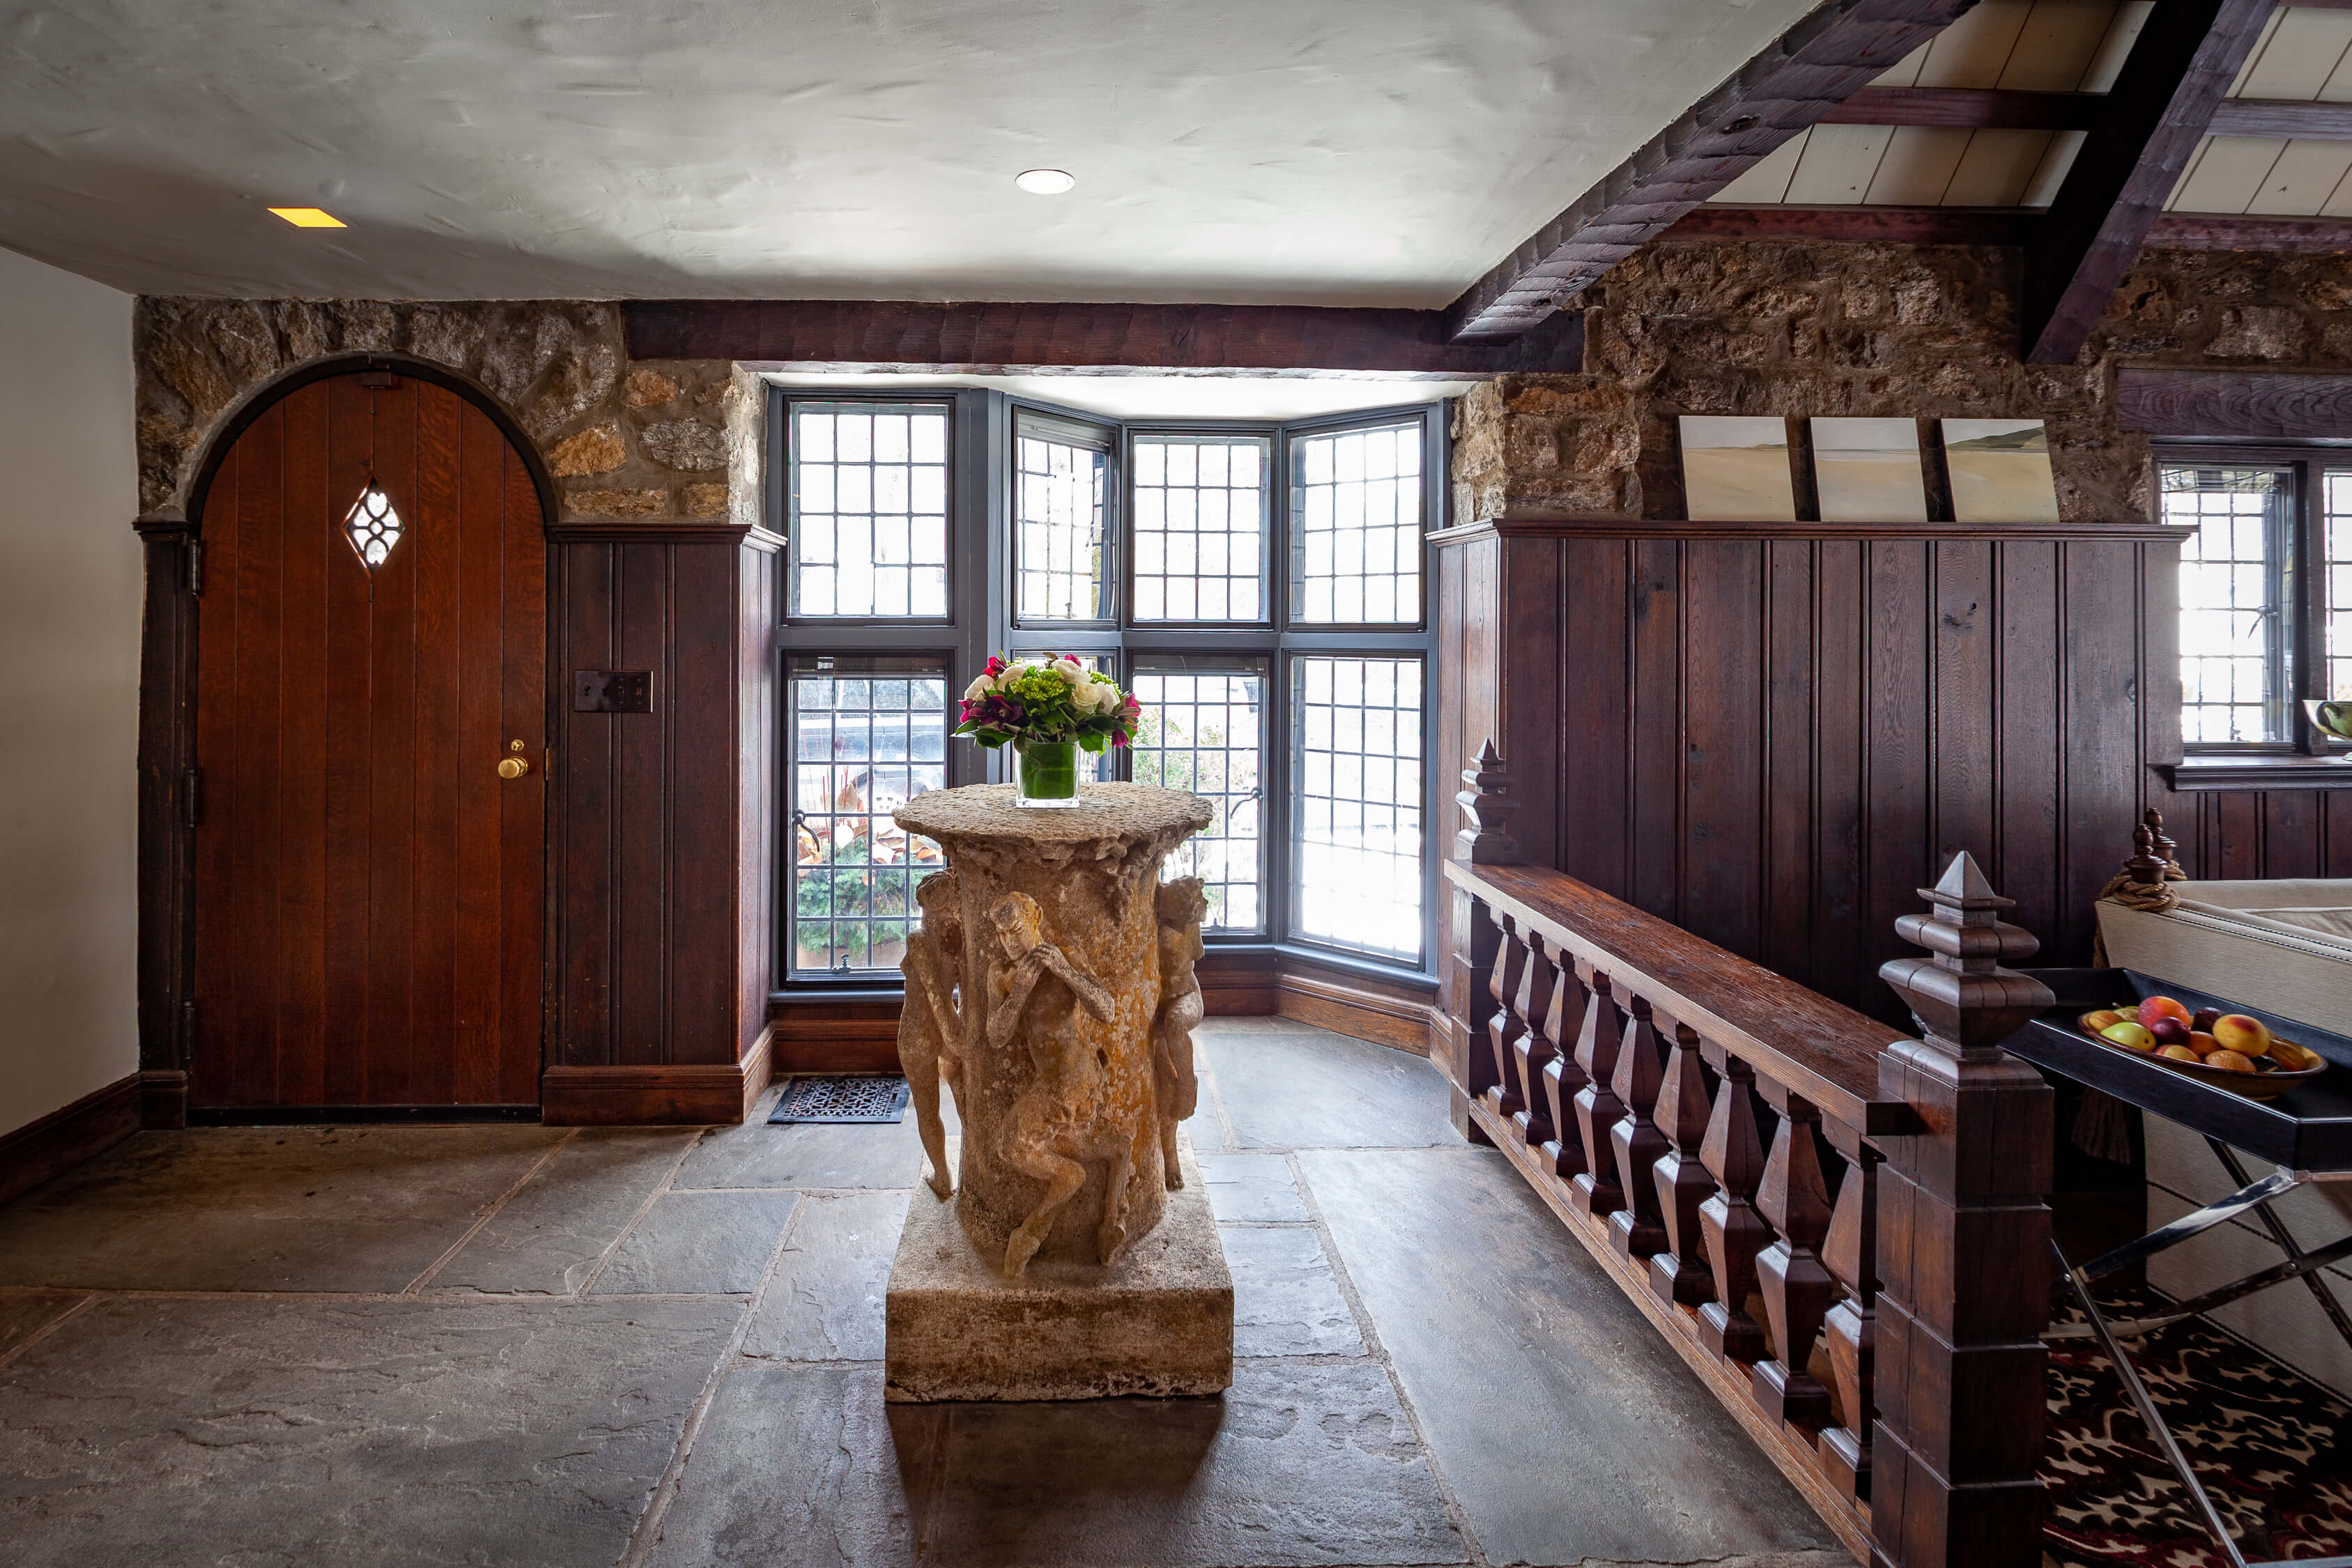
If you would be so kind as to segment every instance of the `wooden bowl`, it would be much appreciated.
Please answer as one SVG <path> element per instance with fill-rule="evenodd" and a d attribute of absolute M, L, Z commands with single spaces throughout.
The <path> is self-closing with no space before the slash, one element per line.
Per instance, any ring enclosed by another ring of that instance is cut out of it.
<path fill-rule="evenodd" d="M 2243 1073 L 2206 1067 L 2202 1063 L 2167 1057 L 2158 1052 L 2142 1052 L 2106 1039 L 2084 1022 L 2087 1013 L 2075 1019 L 2078 1030 L 2103 1047 L 2257 1100 L 2269 1100 L 2326 1070 L 2327 1061 L 2305 1047 L 2273 1037 L 2273 1045 L 2292 1051 L 2304 1064 L 2301 1068 L 2286 1066 L 2269 1054 L 2259 1060 L 2254 1073 Z"/>

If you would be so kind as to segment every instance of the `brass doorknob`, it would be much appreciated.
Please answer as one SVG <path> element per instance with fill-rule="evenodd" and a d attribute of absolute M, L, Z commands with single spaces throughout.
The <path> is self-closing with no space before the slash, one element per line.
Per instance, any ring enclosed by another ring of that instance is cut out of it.
<path fill-rule="evenodd" d="M 511 780 L 522 777 L 530 772 L 530 764 L 527 760 L 517 756 L 510 756 L 501 760 L 497 766 L 497 773 L 503 779 Z"/>

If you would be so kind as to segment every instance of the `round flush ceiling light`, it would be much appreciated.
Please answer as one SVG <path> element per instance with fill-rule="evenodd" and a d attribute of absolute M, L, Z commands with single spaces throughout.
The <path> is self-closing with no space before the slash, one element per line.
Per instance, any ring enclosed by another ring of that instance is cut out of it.
<path fill-rule="evenodd" d="M 1043 195 L 1053 195 L 1066 193 L 1075 186 L 1076 181 L 1073 175 L 1063 170 L 1040 168 L 1025 171 L 1015 176 L 1015 184 L 1023 192 Z"/>

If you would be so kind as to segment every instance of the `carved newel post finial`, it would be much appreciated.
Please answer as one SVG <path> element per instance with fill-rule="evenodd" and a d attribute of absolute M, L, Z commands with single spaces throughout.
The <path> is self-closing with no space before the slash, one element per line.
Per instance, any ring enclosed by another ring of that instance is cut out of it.
<path fill-rule="evenodd" d="M 1520 804 L 1508 794 L 1509 784 L 1503 758 L 1491 737 L 1485 742 L 1471 765 L 1459 775 L 1467 787 L 1454 797 L 1465 821 L 1455 839 L 1455 858 L 1473 864 L 1508 865 L 1519 863 L 1519 850 L 1507 827 Z"/>
<path fill-rule="evenodd" d="M 1895 923 L 1900 935 L 1935 956 L 1893 960 L 1881 966 L 1880 976 L 1903 997 L 1928 1042 L 1968 1059 L 1997 1054 L 2001 1042 L 2055 1001 L 2053 994 L 2038 980 L 2002 966 L 2002 960 L 2029 958 L 2040 944 L 2030 932 L 1998 917 L 2015 901 L 1998 896 L 1967 851 L 1955 856 L 1936 887 L 1918 890 L 1934 908 L 1931 913 L 1903 916 Z"/>

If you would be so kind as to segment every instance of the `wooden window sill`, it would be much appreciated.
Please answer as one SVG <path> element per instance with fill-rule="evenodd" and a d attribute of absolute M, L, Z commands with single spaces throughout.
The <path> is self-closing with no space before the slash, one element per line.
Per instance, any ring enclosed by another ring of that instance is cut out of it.
<path fill-rule="evenodd" d="M 2176 792 L 2352 788 L 2352 756 L 2322 757 L 2290 752 L 2190 755 L 2179 763 L 2156 765 Z"/>

